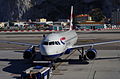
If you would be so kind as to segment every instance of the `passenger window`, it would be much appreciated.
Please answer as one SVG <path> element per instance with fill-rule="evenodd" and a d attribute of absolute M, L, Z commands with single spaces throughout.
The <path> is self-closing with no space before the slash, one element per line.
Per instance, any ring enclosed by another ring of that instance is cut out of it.
<path fill-rule="evenodd" d="M 55 45 L 59 45 L 58 42 L 55 42 Z"/>
<path fill-rule="evenodd" d="M 57 44 L 60 45 L 60 43 L 61 42 L 57 41 Z"/>
<path fill-rule="evenodd" d="M 58 41 L 54 41 L 50 42 L 43 42 L 43 45 L 60 45 L 60 42 Z"/>

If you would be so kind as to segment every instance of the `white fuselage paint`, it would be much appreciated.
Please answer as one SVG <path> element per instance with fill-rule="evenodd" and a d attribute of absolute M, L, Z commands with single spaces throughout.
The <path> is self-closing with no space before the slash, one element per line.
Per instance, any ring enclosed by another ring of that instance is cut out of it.
<path fill-rule="evenodd" d="M 54 33 L 50 34 L 43 38 L 43 39 L 40 45 L 40 51 L 43 56 L 56 56 L 63 53 L 68 49 L 74 45 L 77 41 L 78 37 L 75 31 L 74 30 L 70 30 L 65 32 Z"/>

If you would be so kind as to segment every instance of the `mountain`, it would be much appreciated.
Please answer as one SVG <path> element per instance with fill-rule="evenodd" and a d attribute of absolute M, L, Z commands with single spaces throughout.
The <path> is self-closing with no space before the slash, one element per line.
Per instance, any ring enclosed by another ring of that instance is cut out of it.
<path fill-rule="evenodd" d="M 42 18 L 46 18 L 50 20 L 57 20 L 59 18 L 69 18 L 70 16 L 70 6 L 73 5 L 74 5 L 74 15 L 77 15 L 83 13 L 81 14 L 87 13 L 91 11 L 91 9 L 96 8 L 100 8 L 103 12 L 105 16 L 109 18 L 110 16 L 111 18 L 111 13 L 113 9 L 116 9 L 120 7 L 119 4 L 120 6 L 120 0 L 0 0 L 0 21 L 4 21 L 19 20 L 37 19 Z"/>

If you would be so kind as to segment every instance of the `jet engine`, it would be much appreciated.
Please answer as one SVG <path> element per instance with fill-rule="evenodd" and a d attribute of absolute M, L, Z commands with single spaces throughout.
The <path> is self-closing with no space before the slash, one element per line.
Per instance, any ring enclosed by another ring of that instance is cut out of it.
<path fill-rule="evenodd" d="M 96 58 L 97 54 L 97 53 L 96 49 L 91 48 L 87 50 L 85 54 L 85 55 L 88 60 L 92 60 Z"/>
<path fill-rule="evenodd" d="M 24 51 L 23 56 L 24 59 L 29 59 L 33 58 L 33 57 L 35 54 L 35 47 L 33 46 Z"/>

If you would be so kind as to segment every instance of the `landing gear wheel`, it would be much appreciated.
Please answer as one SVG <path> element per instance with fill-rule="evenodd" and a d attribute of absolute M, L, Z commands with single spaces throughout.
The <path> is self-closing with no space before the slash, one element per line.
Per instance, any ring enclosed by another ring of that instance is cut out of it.
<path fill-rule="evenodd" d="M 54 64 L 52 67 L 53 67 L 53 70 L 57 69 L 56 68 Z"/>
<path fill-rule="evenodd" d="M 53 62 L 52 60 L 50 67 L 53 69 L 51 70 L 55 70 L 56 69 L 55 64 L 54 60 Z"/>
<path fill-rule="evenodd" d="M 87 59 L 85 54 L 84 56 L 84 48 L 82 46 L 81 50 L 81 52 L 79 48 L 78 50 L 80 53 L 79 58 L 80 61 L 83 62 L 88 62 L 86 61 Z"/>
<path fill-rule="evenodd" d="M 89 60 L 86 58 L 86 55 L 84 55 L 83 59 L 85 60 Z"/>
<path fill-rule="evenodd" d="M 82 57 L 83 56 L 79 55 L 79 60 L 82 61 Z"/>

